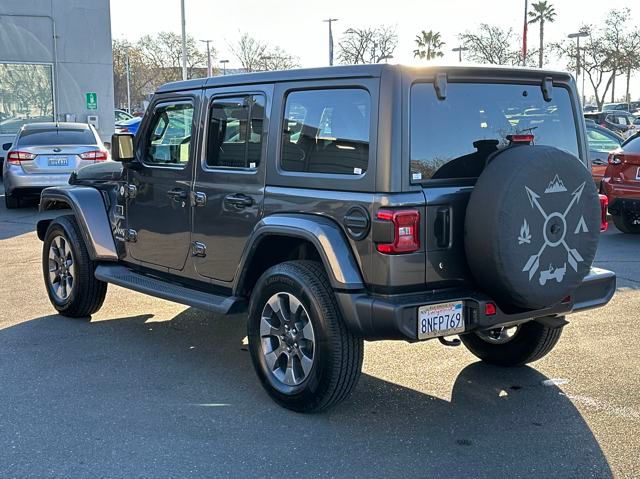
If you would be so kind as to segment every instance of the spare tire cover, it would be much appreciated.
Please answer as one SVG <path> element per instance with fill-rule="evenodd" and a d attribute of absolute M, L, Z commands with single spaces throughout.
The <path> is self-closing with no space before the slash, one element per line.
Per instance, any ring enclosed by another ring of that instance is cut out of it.
<path fill-rule="evenodd" d="M 537 309 L 552 306 L 573 292 L 589 272 L 596 253 L 600 231 L 600 208 L 598 195 L 589 171 L 579 159 L 569 153 L 552 147 L 523 145 L 507 148 L 496 154 L 479 178 L 470 197 L 465 220 L 465 250 L 469 267 L 480 288 L 490 295 L 500 304 L 529 309 Z"/>

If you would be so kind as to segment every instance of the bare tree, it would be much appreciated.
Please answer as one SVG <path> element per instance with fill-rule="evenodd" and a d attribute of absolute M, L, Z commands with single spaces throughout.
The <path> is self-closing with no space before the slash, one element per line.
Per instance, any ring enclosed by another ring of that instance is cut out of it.
<path fill-rule="evenodd" d="M 299 67 L 299 59 L 290 55 L 281 48 L 276 46 L 266 51 L 260 60 L 259 64 L 260 70 L 268 71 L 279 70 L 286 70 Z"/>
<path fill-rule="evenodd" d="M 247 33 L 243 33 L 235 44 L 229 45 L 232 52 L 246 72 L 251 72 L 259 70 L 263 62 L 262 58 L 266 55 L 268 45 L 252 37 Z"/>
<path fill-rule="evenodd" d="M 391 58 L 397 46 L 398 39 L 395 27 L 387 26 L 380 26 L 372 28 L 350 28 L 345 31 L 339 44 L 338 59 L 345 64 L 363 64 L 378 63 L 383 60 Z"/>
<path fill-rule="evenodd" d="M 512 28 L 506 29 L 496 26 L 485 24 L 481 24 L 476 32 L 467 32 L 459 36 L 460 40 L 469 50 L 467 56 L 471 61 L 485 64 L 508 65 L 517 65 L 520 58 L 516 50 L 513 46 L 517 38 Z"/>

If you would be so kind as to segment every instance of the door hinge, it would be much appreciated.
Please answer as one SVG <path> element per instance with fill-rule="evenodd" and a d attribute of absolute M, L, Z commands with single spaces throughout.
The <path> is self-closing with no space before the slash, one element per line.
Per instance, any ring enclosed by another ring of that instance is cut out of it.
<path fill-rule="evenodd" d="M 204 243 L 198 242 L 197 241 L 192 243 L 192 256 L 197 257 L 205 257 L 206 255 L 206 246 Z"/>
<path fill-rule="evenodd" d="M 192 192 L 191 197 L 191 205 L 194 206 L 205 206 L 207 202 L 207 195 L 203 192 Z"/>
<path fill-rule="evenodd" d="M 125 241 L 130 242 L 137 242 L 137 231 L 133 229 L 127 229 L 125 232 Z"/>

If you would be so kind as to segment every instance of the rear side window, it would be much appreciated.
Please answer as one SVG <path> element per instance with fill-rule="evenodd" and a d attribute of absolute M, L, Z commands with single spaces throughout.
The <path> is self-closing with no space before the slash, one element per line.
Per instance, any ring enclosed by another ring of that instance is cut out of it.
<path fill-rule="evenodd" d="M 605 134 L 604 132 L 591 128 L 587 127 L 587 135 L 589 143 L 590 150 L 600 152 L 608 152 L 615 149 L 619 147 L 621 143 L 620 141 L 615 139 L 612 135 Z"/>
<path fill-rule="evenodd" d="M 218 167 L 229 168 L 256 168 L 260 162 L 265 104 L 265 98 L 260 95 L 250 95 L 230 98 L 214 99 L 210 109 L 207 146 L 206 166 L 214 168 Z"/>
<path fill-rule="evenodd" d="M 286 102 L 283 131 L 281 166 L 283 170 L 290 171 L 330 174 L 361 175 L 367 170 L 369 157 L 370 117 L 371 100 L 368 91 L 361 89 L 328 89 L 322 90 L 295 91 L 288 94 Z"/>
<path fill-rule="evenodd" d="M 26 130 L 21 133 L 17 143 L 21 146 L 38 146 L 61 145 L 97 145 L 97 139 L 91 129 L 57 129 L 48 129 Z"/>
<path fill-rule="evenodd" d="M 622 146 L 625 152 L 625 153 L 640 154 L 640 134 L 636 134 L 636 135 L 628 139 Z"/>
<path fill-rule="evenodd" d="M 545 102 L 539 85 L 448 83 L 446 100 L 438 100 L 432 83 L 417 83 L 411 89 L 410 135 L 411 179 L 416 182 L 431 179 L 477 178 L 485 167 L 488 156 L 509 144 L 508 136 L 515 134 L 534 134 L 534 144 L 553 146 L 578 156 L 578 138 L 568 89 L 554 87 L 552 102 Z"/>

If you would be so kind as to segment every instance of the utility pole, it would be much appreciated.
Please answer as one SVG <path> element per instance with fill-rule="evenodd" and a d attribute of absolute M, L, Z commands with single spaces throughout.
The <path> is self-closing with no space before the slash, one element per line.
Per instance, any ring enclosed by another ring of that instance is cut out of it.
<path fill-rule="evenodd" d="M 576 82 L 581 74 L 583 75 L 582 82 L 582 99 L 583 107 L 585 102 L 584 73 L 582 72 L 581 63 L 580 38 L 589 36 L 589 33 L 583 31 L 569 34 L 568 37 L 570 39 L 576 39 Z"/>
<path fill-rule="evenodd" d="M 130 78 L 130 63 L 129 54 L 127 50 L 125 54 L 126 64 L 126 72 L 127 94 L 127 111 L 130 115 L 131 113 L 131 101 Z"/>
<path fill-rule="evenodd" d="M 210 50 L 210 44 L 213 40 L 200 40 L 201 42 L 206 43 L 207 47 L 207 76 L 209 77 L 213 76 L 212 71 L 211 57 Z"/>
<path fill-rule="evenodd" d="M 452 51 L 458 53 L 459 63 L 462 63 L 462 52 L 467 51 L 468 51 L 468 49 L 467 47 L 459 46 L 460 47 L 453 48 Z"/>
<path fill-rule="evenodd" d="M 333 67 L 334 59 L 334 46 L 332 30 L 332 23 L 338 21 L 338 19 L 336 18 L 329 18 L 322 21 L 328 23 L 329 29 L 329 65 Z"/>
<path fill-rule="evenodd" d="M 522 56 L 523 66 L 526 66 L 527 52 L 527 46 L 528 24 L 528 0 L 525 0 L 524 18 L 523 35 Z"/>
<path fill-rule="evenodd" d="M 188 76 L 187 69 L 187 56 L 186 33 L 185 5 L 185 0 L 181 0 L 181 14 L 182 36 L 182 79 L 186 81 Z"/>

